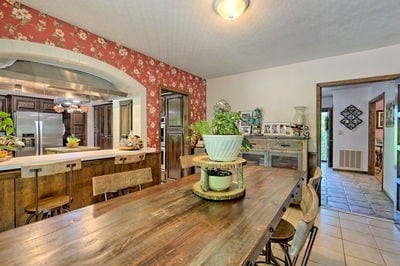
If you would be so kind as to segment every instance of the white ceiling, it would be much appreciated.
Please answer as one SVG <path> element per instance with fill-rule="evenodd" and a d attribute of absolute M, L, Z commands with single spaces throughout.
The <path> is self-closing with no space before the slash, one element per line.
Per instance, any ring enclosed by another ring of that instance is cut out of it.
<path fill-rule="evenodd" d="M 249 7 L 241 17 L 233 21 L 227 21 L 218 16 L 213 9 L 213 0 L 66 0 L 21 0 L 22 3 L 145 54 L 207 79 L 271 67 L 392 45 L 400 43 L 400 0 L 394 0 L 262 0 L 251 0 Z"/>

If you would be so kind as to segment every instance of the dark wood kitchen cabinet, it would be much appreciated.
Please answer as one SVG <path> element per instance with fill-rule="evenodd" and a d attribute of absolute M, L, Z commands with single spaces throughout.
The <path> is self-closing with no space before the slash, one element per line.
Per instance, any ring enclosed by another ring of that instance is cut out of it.
<path fill-rule="evenodd" d="M 55 113 L 54 108 L 53 110 L 54 105 L 55 105 L 53 100 L 51 99 L 46 99 L 29 97 L 21 96 L 9 95 L 11 96 L 8 96 L 10 100 L 10 110 L 11 112 L 20 111 L 31 111 L 36 112 Z"/>
<path fill-rule="evenodd" d="M 113 149 L 113 126 L 112 128 L 113 120 L 113 115 L 112 104 L 107 104 L 105 105 L 94 106 L 94 141 L 95 146 L 101 147 L 101 149 Z"/>
<path fill-rule="evenodd" d="M 0 111 L 4 112 L 8 112 L 7 99 L 7 97 L 2 95 L 0 95 Z"/>
<path fill-rule="evenodd" d="M 80 139 L 80 145 L 83 146 L 87 145 L 86 126 L 86 113 L 72 113 L 70 114 L 65 112 L 63 115 L 63 119 L 65 128 L 64 140 L 64 144 L 66 144 L 67 140 L 66 139 L 67 137 L 73 134 Z"/>

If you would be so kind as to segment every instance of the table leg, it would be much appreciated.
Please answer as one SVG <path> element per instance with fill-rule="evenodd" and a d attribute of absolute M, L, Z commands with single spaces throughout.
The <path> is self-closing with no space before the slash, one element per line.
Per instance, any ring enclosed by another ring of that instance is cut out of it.
<path fill-rule="evenodd" d="M 208 179 L 208 175 L 207 168 L 201 167 L 201 176 L 200 183 L 201 189 L 205 192 L 207 192 L 209 189 Z"/>

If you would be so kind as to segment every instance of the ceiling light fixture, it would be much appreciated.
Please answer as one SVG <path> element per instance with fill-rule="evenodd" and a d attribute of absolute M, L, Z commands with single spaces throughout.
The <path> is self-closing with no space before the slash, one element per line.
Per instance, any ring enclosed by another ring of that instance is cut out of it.
<path fill-rule="evenodd" d="M 249 4 L 249 0 L 215 0 L 214 4 L 214 8 L 219 15 L 225 19 L 229 20 L 233 20 L 237 18 L 245 11 Z"/>

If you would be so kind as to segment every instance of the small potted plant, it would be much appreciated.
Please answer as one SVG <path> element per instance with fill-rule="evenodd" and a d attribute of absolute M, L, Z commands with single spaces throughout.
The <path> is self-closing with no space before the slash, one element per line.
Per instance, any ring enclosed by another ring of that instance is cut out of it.
<path fill-rule="evenodd" d="M 16 137 L 12 135 L 14 132 L 14 123 L 12 118 L 10 114 L 5 112 L 0 111 L 0 132 L 2 132 L 2 135 L 0 137 L 0 159 L 12 156 L 12 152 L 17 150 L 19 148 L 24 146 L 24 143 L 21 141 Z"/>
<path fill-rule="evenodd" d="M 211 124 L 210 126 L 206 120 L 200 120 L 189 127 L 193 133 L 189 136 L 189 140 L 192 140 L 202 138 L 208 155 L 210 160 L 226 162 L 236 160 L 237 157 L 241 149 L 248 152 L 251 148 L 251 145 L 247 138 L 245 138 L 241 135 L 237 125 L 241 120 L 240 112 L 234 112 L 230 111 L 230 107 L 217 105 L 214 107 L 215 113 Z"/>

